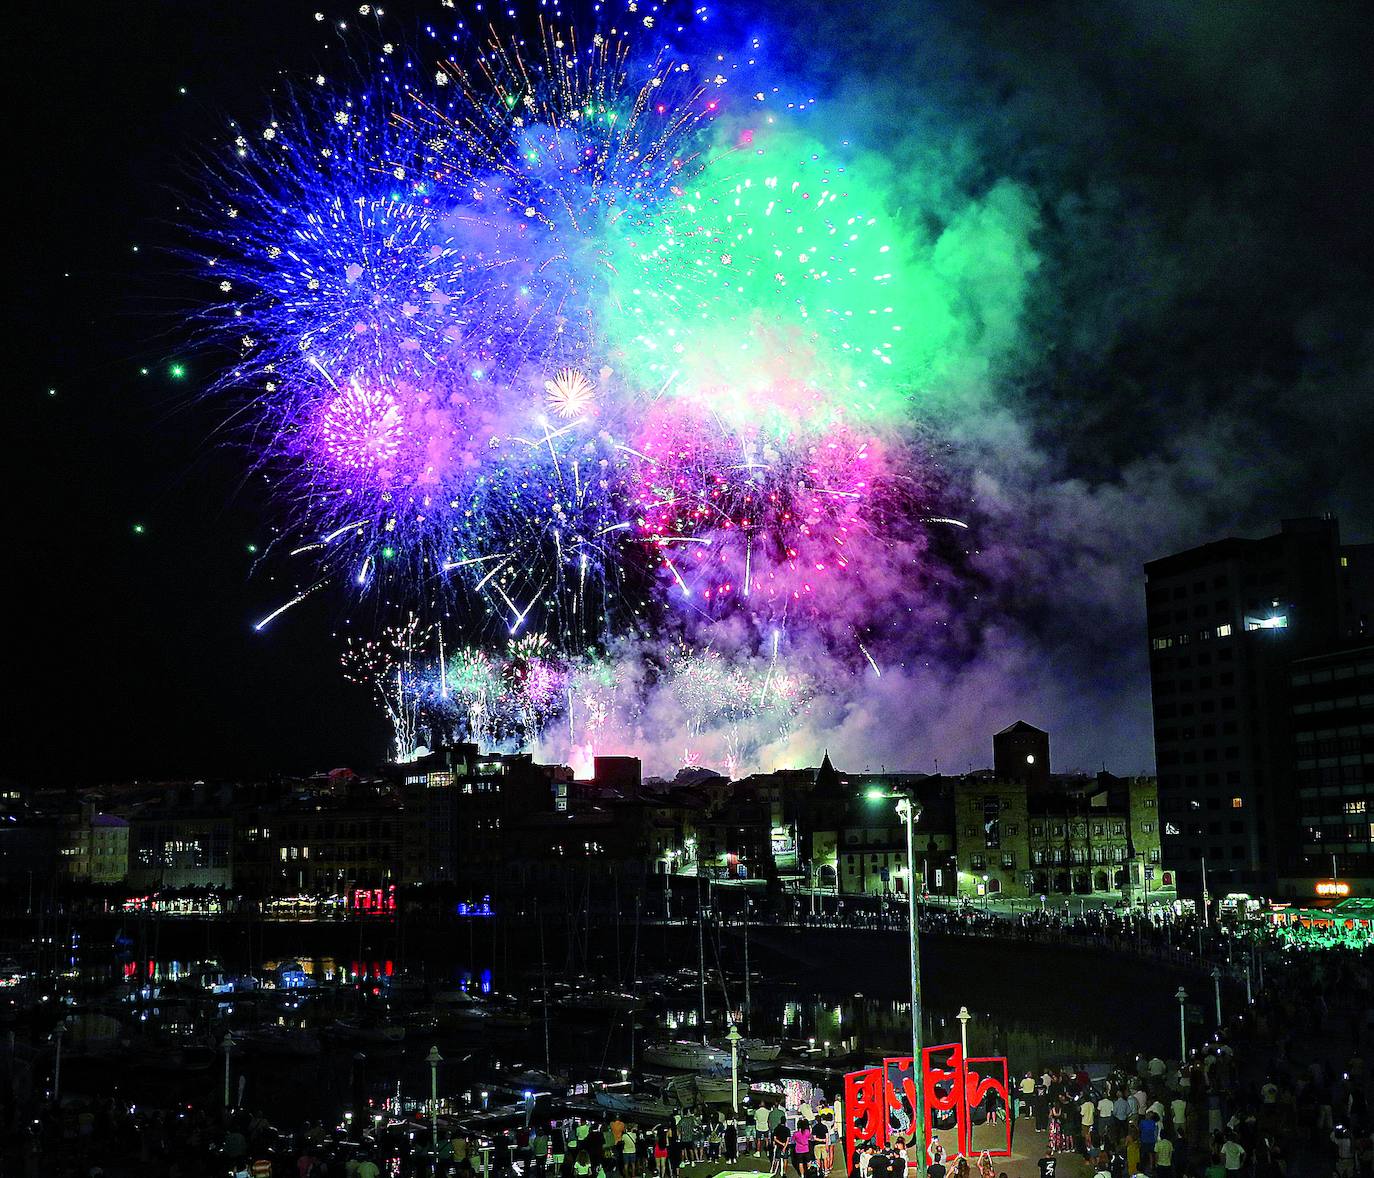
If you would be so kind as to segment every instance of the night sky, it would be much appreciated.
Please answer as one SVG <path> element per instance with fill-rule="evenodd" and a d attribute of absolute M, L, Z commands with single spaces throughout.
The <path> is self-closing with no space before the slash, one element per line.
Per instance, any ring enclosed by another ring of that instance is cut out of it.
<path fill-rule="evenodd" d="M 1053 731 L 1056 767 L 1152 770 L 1141 561 L 1227 533 L 1266 534 L 1284 516 L 1336 511 L 1347 540 L 1370 540 L 1374 490 L 1374 283 L 1374 101 L 1366 79 L 1374 35 L 1357 6 L 940 3 L 875 7 L 839 3 L 767 21 L 771 52 L 825 96 L 829 119 L 882 155 L 937 209 L 1006 185 L 1022 195 L 1029 220 L 1016 300 L 1002 300 L 999 274 L 980 296 L 981 333 L 1001 335 L 997 356 L 960 397 L 932 398 L 927 422 L 976 548 L 954 644 L 913 638 L 913 667 L 823 715 L 793 747 L 799 760 L 826 745 L 854 766 L 958 769 L 988 762 L 988 733 L 1020 717 Z M 195 396 L 222 358 L 189 344 L 183 320 L 198 296 L 175 264 L 177 190 L 194 184 L 196 154 L 231 118 L 260 118 L 283 68 L 298 76 L 339 59 L 311 15 L 319 4 L 51 4 L 18 12 L 5 48 L 11 197 L 5 302 L 18 363 L 7 390 L 14 410 L 7 503 L 11 594 L 10 679 L 0 776 L 74 781 L 323 769 L 378 760 L 387 730 L 363 694 L 341 680 L 335 632 L 351 617 L 347 599 L 322 594 L 261 635 L 251 623 L 289 594 L 293 579 L 248 551 L 269 541 L 273 513 L 221 425 L 223 408 Z M 439 5 L 394 3 L 390 12 L 437 16 Z"/>

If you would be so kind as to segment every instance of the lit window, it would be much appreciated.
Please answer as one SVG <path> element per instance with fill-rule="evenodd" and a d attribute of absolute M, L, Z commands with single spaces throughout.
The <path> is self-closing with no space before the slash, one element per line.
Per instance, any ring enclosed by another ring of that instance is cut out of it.
<path fill-rule="evenodd" d="M 1159 637 L 1152 639 L 1151 644 L 1152 649 L 1157 651 L 1162 650 L 1169 649 L 1173 643 L 1171 638 L 1167 637 Z"/>
<path fill-rule="evenodd" d="M 1351 815 L 1365 814 L 1367 804 L 1365 800 L 1359 800 L 1357 801 L 1348 801 L 1344 803 L 1344 813 Z"/>
<path fill-rule="evenodd" d="M 1232 633 L 1232 626 L 1229 622 L 1217 626 L 1215 632 L 1217 637 L 1229 637 Z"/>
<path fill-rule="evenodd" d="M 1231 800 L 1231 807 L 1234 809 L 1239 809 L 1243 808 L 1243 799 L 1240 797 L 1233 797 Z"/>
<path fill-rule="evenodd" d="M 1287 629 L 1288 621 L 1286 615 L 1276 613 L 1266 616 L 1247 615 L 1245 619 L 1245 631 Z"/>

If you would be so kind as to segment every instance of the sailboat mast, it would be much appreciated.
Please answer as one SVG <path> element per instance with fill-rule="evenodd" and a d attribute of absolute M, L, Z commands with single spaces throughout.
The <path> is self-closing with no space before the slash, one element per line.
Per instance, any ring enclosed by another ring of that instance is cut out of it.
<path fill-rule="evenodd" d="M 701 896 L 700 875 L 697 879 L 697 893 L 698 909 L 697 913 L 699 989 L 700 993 L 700 1013 L 701 1035 L 703 1045 L 707 1045 L 707 1021 L 706 988 L 704 965 L 704 909 Z"/>

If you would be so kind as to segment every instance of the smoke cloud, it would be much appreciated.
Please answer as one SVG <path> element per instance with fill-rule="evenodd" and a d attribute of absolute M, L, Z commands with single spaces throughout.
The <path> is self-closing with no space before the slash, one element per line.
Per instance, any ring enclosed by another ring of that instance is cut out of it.
<path fill-rule="evenodd" d="M 787 68 L 816 80 L 819 135 L 857 144 L 886 170 L 909 248 L 941 295 L 927 329 L 940 340 L 910 392 L 911 413 L 941 476 L 933 512 L 967 522 L 968 531 L 931 526 L 930 548 L 877 552 L 856 590 L 876 619 L 837 675 L 837 628 L 789 628 L 777 658 L 811 685 L 796 713 L 709 722 L 683 742 L 680 700 L 646 682 L 643 706 L 603 733 L 600 751 L 640 751 L 650 769 L 668 773 L 687 758 L 724 770 L 815 764 L 824 750 L 845 767 L 960 770 L 989 762 L 991 732 L 1020 717 L 1053 732 L 1056 769 L 1153 770 L 1145 647 L 1142 562 L 1228 533 L 1265 534 L 1284 516 L 1337 511 L 1351 540 L 1369 538 L 1374 418 L 1369 399 L 1372 352 L 1370 141 L 1371 97 L 1361 81 L 1371 34 L 1358 14 L 1270 5 L 1178 7 L 1120 2 L 1087 7 L 948 4 L 777 9 L 764 44 Z M 720 646 L 742 669 L 766 672 L 767 646 L 758 633 Z M 552 733 L 546 752 L 566 752 Z"/>

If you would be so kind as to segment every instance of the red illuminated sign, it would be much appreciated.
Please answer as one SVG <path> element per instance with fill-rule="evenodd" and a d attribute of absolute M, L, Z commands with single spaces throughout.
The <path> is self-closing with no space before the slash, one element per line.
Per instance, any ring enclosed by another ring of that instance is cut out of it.
<path fill-rule="evenodd" d="M 1001 1118 L 1004 1126 L 1003 1148 L 987 1151 L 990 1157 L 1011 1157 L 1011 1131 L 1007 1060 L 1002 1057 L 964 1057 L 960 1044 L 948 1044 L 922 1049 L 922 1092 L 924 1109 L 923 1146 L 928 1146 L 936 1128 L 955 1128 L 958 1154 L 972 1156 L 972 1129 L 980 1111 L 985 1122 Z M 905 1149 L 914 1139 L 914 1098 L 916 1078 L 910 1056 L 884 1059 L 882 1064 L 845 1075 L 844 1095 L 846 1168 L 852 1172 L 854 1151 L 864 1143 L 880 1149 L 894 1143 Z"/>

